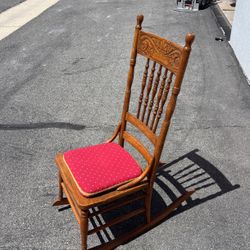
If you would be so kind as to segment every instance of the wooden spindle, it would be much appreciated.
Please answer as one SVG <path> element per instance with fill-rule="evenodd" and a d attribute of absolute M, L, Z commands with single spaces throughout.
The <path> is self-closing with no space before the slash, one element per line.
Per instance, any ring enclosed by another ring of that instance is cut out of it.
<path fill-rule="evenodd" d="M 161 114 L 162 114 L 165 103 L 166 102 L 169 91 L 173 76 L 173 75 L 172 71 L 168 79 L 166 87 L 164 90 L 164 93 L 163 93 L 160 105 L 159 111 L 157 115 L 155 126 L 154 126 L 153 130 L 154 134 L 156 130 L 160 119 L 161 118 Z"/>
<path fill-rule="evenodd" d="M 144 94 L 144 91 L 146 84 L 148 73 L 149 63 L 150 59 L 148 58 L 146 63 L 144 72 L 142 81 L 141 90 L 141 91 L 138 104 L 137 114 L 137 118 L 139 118 L 141 107 L 142 102 Z"/>
<path fill-rule="evenodd" d="M 148 84 L 147 88 L 147 92 L 144 102 L 144 104 L 142 117 L 141 119 L 143 123 L 144 119 L 148 103 L 150 92 L 151 92 L 152 86 L 154 75 L 156 62 L 154 61 L 153 65 L 151 69 L 151 73 L 150 75 Z"/>
<path fill-rule="evenodd" d="M 151 98 L 151 100 L 149 106 L 146 122 L 146 125 L 148 125 L 149 120 L 152 108 L 154 103 L 154 99 L 157 91 L 160 79 L 161 72 L 162 68 L 162 65 L 160 65 L 158 70 L 156 79 L 155 80 L 152 93 Z"/>
<path fill-rule="evenodd" d="M 167 76 L 168 70 L 169 69 L 165 69 L 165 72 L 164 72 L 160 86 L 160 88 L 158 94 L 157 99 L 154 110 L 153 115 L 152 121 L 150 127 L 151 131 L 154 125 L 155 120 L 158 110 L 160 101 L 163 93 L 163 89 L 164 89 Z"/>

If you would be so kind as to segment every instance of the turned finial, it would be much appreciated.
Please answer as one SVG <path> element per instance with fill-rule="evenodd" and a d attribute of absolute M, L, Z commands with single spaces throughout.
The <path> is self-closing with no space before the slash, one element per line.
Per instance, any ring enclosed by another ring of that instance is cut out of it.
<path fill-rule="evenodd" d="M 137 18 L 137 23 L 136 28 L 141 29 L 142 28 L 141 25 L 143 21 L 144 17 L 143 15 L 138 15 Z"/>
<path fill-rule="evenodd" d="M 185 42 L 186 42 L 185 47 L 191 48 L 191 46 L 195 38 L 195 34 L 193 33 L 189 33 L 186 35 Z"/>

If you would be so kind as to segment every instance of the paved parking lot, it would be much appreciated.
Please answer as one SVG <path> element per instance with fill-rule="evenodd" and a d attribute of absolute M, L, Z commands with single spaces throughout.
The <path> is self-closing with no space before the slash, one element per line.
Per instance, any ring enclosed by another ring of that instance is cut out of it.
<path fill-rule="evenodd" d="M 159 172 L 155 187 L 154 202 L 154 213 L 168 205 L 167 187 L 173 187 L 177 196 L 182 188 L 193 187 L 198 188 L 192 200 L 168 220 L 118 249 L 203 249 L 246 250 L 250 248 L 249 195 L 249 127 L 250 89 L 229 44 L 225 42 L 215 41 L 215 37 L 221 34 L 212 12 L 208 9 L 194 13 L 183 13 L 174 11 L 175 1 L 155 0 L 136 1 L 88 0 L 62 0 L 41 15 L 0 42 L 0 153 L 1 157 L 0 178 L 1 188 L 0 249 L 80 249 L 79 227 L 69 208 L 60 212 L 51 206 L 57 194 L 57 170 L 54 163 L 54 155 L 60 151 L 102 142 L 110 136 L 119 120 L 129 63 L 129 59 L 136 14 L 143 13 L 145 17 L 144 29 L 183 44 L 185 34 L 191 31 L 196 33 L 196 38 L 176 110 L 163 153 L 163 161 L 169 164 Z M 115 236 L 125 228 L 117 226 L 100 235 L 90 236 L 89 247 Z M 126 226 L 133 226 L 140 221 L 139 217 Z M 134 86 L 135 92 L 139 93 L 140 83 Z"/>

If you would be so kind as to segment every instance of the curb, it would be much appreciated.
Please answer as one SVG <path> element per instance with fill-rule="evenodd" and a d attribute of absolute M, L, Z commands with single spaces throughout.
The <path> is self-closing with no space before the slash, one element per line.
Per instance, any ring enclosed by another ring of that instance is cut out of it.
<path fill-rule="evenodd" d="M 4 39 L 5 38 L 32 20 L 40 15 L 45 11 L 60 1 L 58 0 L 27 0 L 1 13 L 0 14 L 0 40 Z"/>
<path fill-rule="evenodd" d="M 215 4 L 210 6 L 217 20 L 218 25 L 222 28 L 225 34 L 224 34 L 227 40 L 229 41 L 230 39 L 231 31 L 232 27 L 228 20 L 219 6 L 220 5 Z"/>
<path fill-rule="evenodd" d="M 13 3 L 10 3 L 10 4 L 4 7 L 3 6 L 2 8 L 0 4 L 0 14 L 1 13 L 11 8 L 15 7 L 15 6 L 20 4 L 25 1 L 27 0 L 20 0 Z"/>

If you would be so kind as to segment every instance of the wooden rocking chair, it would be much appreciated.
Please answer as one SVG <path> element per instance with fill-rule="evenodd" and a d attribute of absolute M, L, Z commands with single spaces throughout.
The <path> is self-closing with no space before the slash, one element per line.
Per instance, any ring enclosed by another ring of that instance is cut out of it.
<path fill-rule="evenodd" d="M 135 28 L 134 39 L 131 54 L 127 84 L 121 121 L 117 127 L 111 139 L 102 144 L 73 150 L 57 154 L 56 163 L 59 169 L 59 196 L 54 206 L 69 204 L 80 226 L 81 242 L 82 250 L 87 249 L 87 236 L 140 214 L 145 214 L 146 222 L 131 232 L 111 241 L 98 246 L 103 249 L 112 249 L 146 231 L 164 219 L 184 201 L 190 197 L 194 190 L 188 191 L 180 197 L 157 216 L 151 218 L 151 203 L 153 187 L 164 143 L 178 96 L 194 38 L 194 34 L 187 34 L 184 47 L 155 35 L 142 31 L 143 16 L 137 16 L 137 24 Z M 139 199 L 144 199 L 144 206 L 120 217 L 113 219 L 105 224 L 88 231 L 88 219 L 111 210 L 120 208 L 124 205 L 131 203 Z M 146 65 L 144 70 L 138 106 L 137 114 L 133 115 L 129 110 L 130 98 L 136 60 L 138 54 L 146 58 Z M 152 144 L 153 149 L 152 154 L 145 145 L 127 130 L 128 123 L 138 129 Z M 139 164 L 124 148 L 124 141 L 133 146 L 143 157 L 147 163 L 144 169 Z M 167 103 L 168 92 L 172 92 Z M 102 204 L 110 204 L 99 209 Z M 125 196 L 120 203 L 116 201 Z M 118 136 L 118 143 L 113 142 Z M 161 114 L 165 115 L 161 121 Z M 97 207 L 99 210 L 91 210 Z"/>

